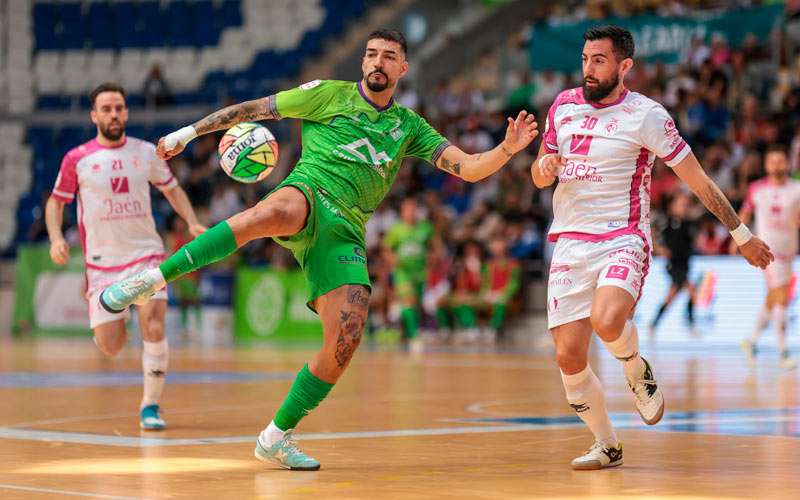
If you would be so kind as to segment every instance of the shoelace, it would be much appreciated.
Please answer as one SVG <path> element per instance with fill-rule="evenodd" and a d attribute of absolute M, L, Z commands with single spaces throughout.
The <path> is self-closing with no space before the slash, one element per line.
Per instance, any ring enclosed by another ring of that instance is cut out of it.
<path fill-rule="evenodd" d="M 598 451 L 603 452 L 606 448 L 607 447 L 600 442 L 596 442 L 587 450 L 586 454 L 591 454 L 596 450 L 600 450 Z"/>
<path fill-rule="evenodd" d="M 655 380 L 649 379 L 642 379 L 633 386 L 632 389 L 636 397 L 640 402 L 644 402 L 648 399 L 656 392 L 657 386 Z"/>
<path fill-rule="evenodd" d="M 285 439 L 286 443 L 285 447 L 288 451 L 293 452 L 297 454 L 302 454 L 302 453 L 297 446 L 296 440 L 292 436 L 291 434 L 287 433 Z"/>

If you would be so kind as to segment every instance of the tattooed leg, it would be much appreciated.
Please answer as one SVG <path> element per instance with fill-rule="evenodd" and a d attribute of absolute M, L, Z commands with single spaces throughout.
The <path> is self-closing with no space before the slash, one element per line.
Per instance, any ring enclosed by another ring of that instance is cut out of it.
<path fill-rule="evenodd" d="M 327 382 L 333 383 L 337 381 L 348 365 L 361 341 L 366 323 L 368 311 L 370 293 L 367 287 L 360 285 L 344 285 L 318 298 L 315 305 L 323 324 L 323 330 L 324 342 L 322 350 L 317 354 L 310 365 L 311 371 L 321 379 Z"/>

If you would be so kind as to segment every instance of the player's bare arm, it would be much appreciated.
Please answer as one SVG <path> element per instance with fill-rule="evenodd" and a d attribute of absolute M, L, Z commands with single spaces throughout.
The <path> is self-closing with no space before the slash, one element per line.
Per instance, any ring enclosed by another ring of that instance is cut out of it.
<path fill-rule="evenodd" d="M 50 256 L 53 262 L 58 265 L 63 265 L 67 263 L 69 259 L 69 246 L 64 237 L 61 229 L 63 218 L 64 203 L 51 196 L 48 199 L 45 209 L 45 219 L 48 235 L 51 242 L 50 251 Z"/>
<path fill-rule="evenodd" d="M 742 224 L 749 225 L 752 220 L 753 216 L 753 209 L 746 204 L 743 205 L 738 214 Z M 729 254 L 736 254 L 738 250 L 738 246 L 735 241 L 731 241 L 729 247 Z"/>
<path fill-rule="evenodd" d="M 516 119 L 508 118 L 508 124 L 505 138 L 497 147 L 484 153 L 468 154 L 456 146 L 451 146 L 446 149 L 435 163 L 438 168 L 469 182 L 476 182 L 489 176 L 506 164 L 511 157 L 528 146 L 538 134 L 537 125 L 534 116 L 522 110 Z"/>
<path fill-rule="evenodd" d="M 159 140 L 156 152 L 159 158 L 166 160 L 179 154 L 189 142 L 198 136 L 212 132 L 227 129 L 241 122 L 276 119 L 274 111 L 275 107 L 275 95 L 265 97 L 232 105 L 212 113 L 191 125 L 174 132 Z"/>
<path fill-rule="evenodd" d="M 763 269 L 775 259 L 769 248 L 760 238 L 752 236 L 720 189 L 705 173 L 693 153 L 691 153 L 673 168 L 678 177 L 685 182 L 698 197 L 707 209 L 713 213 L 725 226 L 729 230 L 736 241 L 742 254 L 750 264 Z"/>
<path fill-rule="evenodd" d="M 547 153 L 544 148 L 544 144 L 542 144 L 537 157 L 531 165 L 531 174 L 533 181 L 537 188 L 544 188 L 553 184 L 558 176 L 560 170 L 566 163 L 566 159 L 557 153 Z"/>
<path fill-rule="evenodd" d="M 190 234 L 195 237 L 204 232 L 207 228 L 200 223 L 188 197 L 183 189 L 179 185 L 165 192 L 163 194 L 177 214 L 187 223 Z"/>

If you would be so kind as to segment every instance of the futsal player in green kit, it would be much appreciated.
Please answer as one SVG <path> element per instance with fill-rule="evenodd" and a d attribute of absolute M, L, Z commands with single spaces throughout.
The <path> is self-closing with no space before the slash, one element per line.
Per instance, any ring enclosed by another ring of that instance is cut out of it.
<path fill-rule="evenodd" d="M 402 201 L 400 209 L 401 220 L 392 225 L 384 238 L 384 245 L 390 257 L 389 261 L 392 267 L 395 295 L 401 306 L 401 317 L 405 338 L 411 342 L 416 338 L 419 324 L 419 306 L 425 285 L 428 248 L 433 235 L 433 227 L 429 221 L 417 221 L 417 203 L 413 197 L 408 197 Z"/>
<path fill-rule="evenodd" d="M 391 186 L 404 157 L 417 157 L 465 180 L 475 182 L 496 172 L 516 153 L 528 146 L 538 133 L 534 117 L 523 111 L 515 119 L 509 118 L 504 141 L 494 149 L 480 154 L 467 154 L 451 144 L 416 113 L 391 99 L 399 79 L 408 71 L 405 39 L 399 31 L 381 30 L 370 34 L 362 62 L 363 79 L 359 82 L 315 81 L 266 97 L 229 106 L 160 139 L 156 153 L 165 160 L 179 154 L 193 137 L 228 128 L 240 122 L 292 118 L 302 119 L 302 155 L 291 174 L 261 202 L 207 230 L 167 259 L 162 265 L 111 285 L 101 295 L 104 307 L 116 312 L 143 300 L 178 277 L 230 255 L 252 239 L 270 237 L 293 252 L 309 283 L 308 305 L 320 315 L 323 333 L 323 347 L 299 372 L 287 396 L 271 422 L 257 438 L 255 456 L 293 470 L 318 470 L 321 464 L 299 450 L 291 434 L 298 422 L 324 399 L 345 370 L 361 340 L 367 317 L 370 291 L 365 250 L 365 223 Z"/>

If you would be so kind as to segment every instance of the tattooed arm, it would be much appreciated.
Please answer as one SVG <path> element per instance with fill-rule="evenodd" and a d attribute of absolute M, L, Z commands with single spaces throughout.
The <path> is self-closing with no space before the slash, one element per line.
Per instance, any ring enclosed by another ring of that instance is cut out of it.
<path fill-rule="evenodd" d="M 706 174 L 692 152 L 672 168 L 678 177 L 687 184 L 708 210 L 714 214 L 730 232 L 739 231 L 742 222 L 725 196 L 719 188 Z M 757 237 L 753 236 L 745 242 L 739 245 L 739 250 L 750 264 L 764 269 L 774 258 L 767 245 Z"/>
<path fill-rule="evenodd" d="M 436 167 L 470 182 L 475 182 L 489 176 L 499 169 L 515 154 L 526 147 L 538 135 L 537 126 L 533 116 L 522 110 L 515 120 L 508 117 L 508 125 L 504 141 L 493 149 L 483 153 L 473 154 L 468 154 L 456 146 L 448 146 L 435 163 Z"/>
<path fill-rule="evenodd" d="M 211 114 L 191 125 L 174 132 L 159 140 L 156 152 L 160 158 L 166 160 L 180 153 L 188 142 L 200 135 L 229 128 L 241 122 L 275 119 L 279 118 L 275 105 L 275 96 L 271 95 L 263 98 L 243 102 L 226 107 Z"/>

